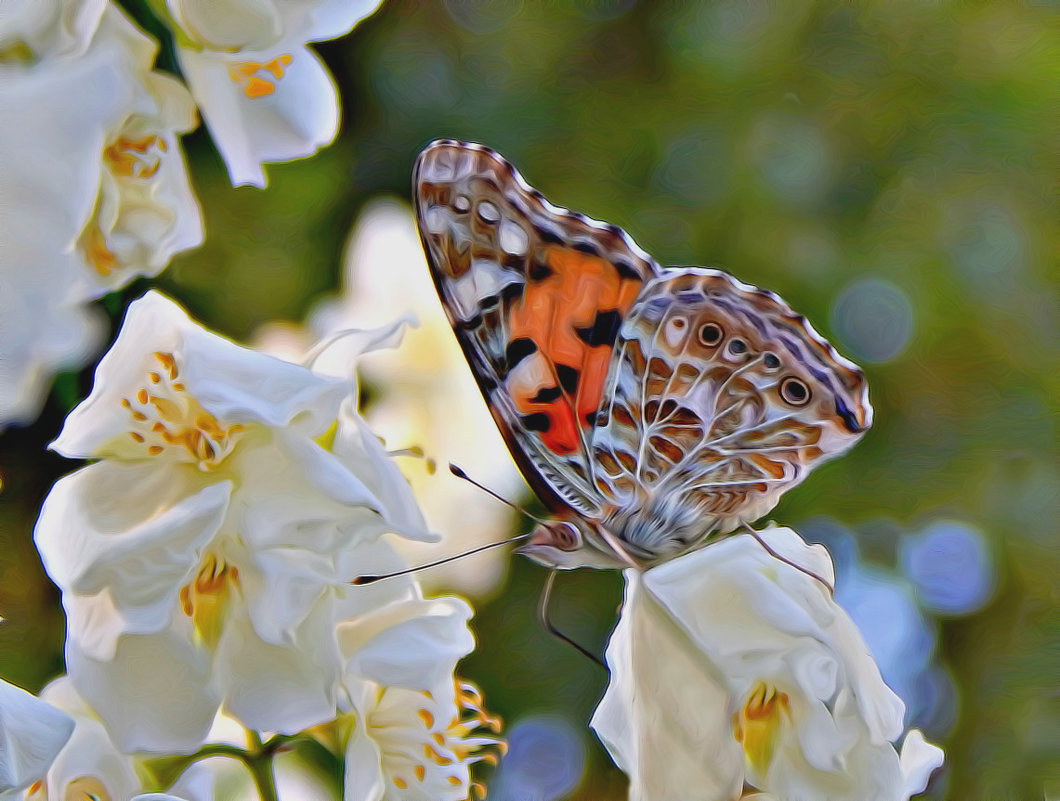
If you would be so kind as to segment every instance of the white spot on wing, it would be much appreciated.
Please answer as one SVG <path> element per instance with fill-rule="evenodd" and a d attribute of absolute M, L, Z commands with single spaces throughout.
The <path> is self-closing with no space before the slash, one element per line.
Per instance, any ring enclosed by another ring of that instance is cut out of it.
<path fill-rule="evenodd" d="M 433 205 L 424 212 L 423 220 L 428 232 L 437 235 L 443 233 L 446 228 L 448 215 L 446 211 L 443 207 L 437 205 Z"/>
<path fill-rule="evenodd" d="M 501 222 L 498 234 L 498 242 L 500 246 L 506 253 L 518 256 L 526 253 L 529 242 L 529 237 L 522 227 L 509 219 Z"/>
<path fill-rule="evenodd" d="M 500 218 L 500 213 L 497 207 L 492 203 L 488 201 L 479 201 L 477 208 L 478 214 L 484 221 L 492 223 L 497 222 Z"/>
<path fill-rule="evenodd" d="M 541 353 L 537 352 L 519 362 L 508 375 L 506 385 L 511 395 L 516 396 L 523 395 L 533 397 L 542 388 L 554 385 L 555 381 L 547 359 Z"/>
<path fill-rule="evenodd" d="M 663 333 L 666 344 L 672 348 L 676 348 L 681 345 L 687 336 L 688 328 L 688 323 L 686 319 L 682 317 L 674 317 L 666 322 Z"/>
<path fill-rule="evenodd" d="M 472 262 L 471 267 L 464 275 L 450 283 L 452 306 L 461 320 L 467 321 L 479 314 L 484 299 L 498 295 L 505 286 L 520 282 L 520 278 L 513 272 L 490 260 L 478 259 Z"/>

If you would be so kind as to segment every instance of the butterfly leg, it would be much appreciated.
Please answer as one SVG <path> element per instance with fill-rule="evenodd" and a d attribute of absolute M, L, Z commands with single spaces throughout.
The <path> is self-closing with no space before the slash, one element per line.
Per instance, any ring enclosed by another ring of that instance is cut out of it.
<path fill-rule="evenodd" d="M 747 524 L 744 522 L 743 527 L 759 544 L 763 549 L 776 559 L 796 569 L 821 583 L 828 591 L 830 596 L 834 597 L 834 587 L 823 578 L 815 573 L 795 563 L 779 554 L 764 541 L 757 531 L 756 531 Z"/>
<path fill-rule="evenodd" d="M 604 663 L 594 654 L 555 627 L 549 616 L 549 603 L 557 571 L 552 570 L 546 579 L 539 602 L 539 618 L 542 624 L 549 633 L 561 640 L 598 665 L 606 669 Z"/>

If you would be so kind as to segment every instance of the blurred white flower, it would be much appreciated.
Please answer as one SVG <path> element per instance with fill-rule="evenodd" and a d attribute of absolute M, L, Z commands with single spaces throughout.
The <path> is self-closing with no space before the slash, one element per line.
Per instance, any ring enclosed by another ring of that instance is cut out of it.
<path fill-rule="evenodd" d="M 323 302 L 309 315 L 305 330 L 271 325 L 257 334 L 259 348 L 295 360 L 316 339 L 356 325 L 378 325 L 411 312 L 419 322 L 395 350 L 366 355 L 357 365 L 364 381 L 371 389 L 372 403 L 362 413 L 373 431 L 381 435 L 390 447 L 401 449 L 417 446 L 440 463 L 454 462 L 504 496 L 517 500 L 526 490 L 453 335 L 430 276 L 409 204 L 388 198 L 371 201 L 360 214 L 347 245 L 341 298 Z M 395 543 L 410 563 L 417 564 L 506 537 L 513 523 L 511 510 L 443 469 L 432 471 L 427 459 L 408 458 L 398 462 L 412 486 L 430 528 L 445 535 L 441 546 L 412 542 Z M 460 562 L 426 571 L 420 579 L 429 587 L 458 587 L 474 594 L 488 591 L 500 581 L 510 555 L 497 551 L 475 556 L 473 570 Z"/>
<path fill-rule="evenodd" d="M 50 683 L 41 693 L 42 698 L 71 716 L 74 723 L 72 736 L 52 764 L 43 781 L 38 783 L 27 795 L 27 801 L 66 801 L 73 798 L 125 799 L 142 789 L 133 765 L 132 758 L 119 752 L 110 739 L 105 729 L 75 689 L 69 678 L 64 676 Z"/>
<path fill-rule="evenodd" d="M 338 129 L 339 115 L 337 87 L 319 57 L 306 45 L 342 36 L 375 11 L 381 0 L 166 0 L 168 9 L 179 29 L 176 39 L 180 64 L 235 184 L 266 185 L 262 163 L 292 160 L 311 155 L 334 139 Z"/>
<path fill-rule="evenodd" d="M 5 681 L 0 680 L 0 800 L 14 798 L 41 781 L 74 730 L 74 722 L 70 717 L 47 702 Z"/>
<path fill-rule="evenodd" d="M 612 681 L 591 722 L 619 766 L 631 777 L 630 799 L 736 799 L 745 783 L 782 801 L 900 801 L 923 789 L 931 771 L 942 763 L 942 752 L 913 731 L 907 734 L 899 755 L 892 743 L 902 735 L 903 704 L 884 683 L 855 626 L 818 580 L 769 555 L 751 535 L 741 534 L 640 573 L 627 570 L 626 601 L 607 653 Z M 831 562 L 822 546 L 809 547 L 791 529 L 773 528 L 759 533 L 774 551 L 830 583 L 834 580 Z"/>
<path fill-rule="evenodd" d="M 137 78 L 136 94 L 118 125 L 107 131 L 107 140 L 103 149 L 98 193 L 92 214 L 78 239 L 89 279 L 86 295 L 90 298 L 118 288 L 139 275 L 154 276 L 167 266 L 174 254 L 200 245 L 203 238 L 201 214 L 190 185 L 178 135 L 194 129 L 199 123 L 194 103 L 183 83 L 151 69 L 159 43 L 141 33 L 118 9 L 108 7 L 97 34 L 98 45 L 110 39 L 126 59 L 122 69 Z"/>
<path fill-rule="evenodd" d="M 108 0 L 5 0 L 0 6 L 0 63 L 24 63 L 44 57 L 75 56 L 83 52 L 94 33 Z"/>
<path fill-rule="evenodd" d="M 371 567 L 361 556 L 384 530 L 425 537 L 407 489 L 385 481 L 385 454 L 361 450 L 362 463 L 332 454 L 315 441 L 341 440 L 339 417 L 354 419 L 349 383 L 238 346 L 193 324 L 176 304 L 153 291 L 131 305 L 113 348 L 101 360 L 91 395 L 71 413 L 53 447 L 67 457 L 100 460 L 58 481 L 43 505 L 34 536 L 50 576 L 61 589 L 68 618 L 67 671 L 122 750 L 189 751 L 201 742 L 220 703 L 247 728 L 290 733 L 333 718 L 340 659 L 333 625 L 349 615 L 337 603 L 353 589 L 345 584 Z"/>
<path fill-rule="evenodd" d="M 150 70 L 158 44 L 143 34 L 113 5 L 42 2 L 19 4 L 0 13 L 0 31 L 13 38 L 84 40 L 85 50 L 67 48 L 39 60 L 3 60 L 12 53 L 0 51 L 0 106 L 10 111 L 0 117 L 0 424 L 28 422 L 37 412 L 48 380 L 55 370 L 80 366 L 96 349 L 102 325 L 81 303 L 122 285 L 137 275 L 159 273 L 174 253 L 198 244 L 203 236 L 198 208 L 190 190 L 176 134 L 195 126 L 195 113 L 188 94 L 180 83 Z"/>
<path fill-rule="evenodd" d="M 475 646 L 467 624 L 472 610 L 457 597 L 396 602 L 339 626 L 339 636 L 347 667 L 343 676 L 346 710 L 352 712 L 346 747 L 345 798 L 363 801 L 462 801 L 472 794 L 471 765 L 482 760 L 494 760 L 503 743 L 495 736 L 501 724 L 485 712 L 477 689 L 454 678 L 455 664 Z"/>

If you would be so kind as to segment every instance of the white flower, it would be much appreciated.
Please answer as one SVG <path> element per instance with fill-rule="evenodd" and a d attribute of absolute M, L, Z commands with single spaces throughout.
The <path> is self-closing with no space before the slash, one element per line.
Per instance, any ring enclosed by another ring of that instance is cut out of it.
<path fill-rule="evenodd" d="M 5 0 L 0 6 L 0 63 L 7 62 L 22 63 L 44 57 L 75 56 L 83 52 L 94 33 L 106 5 L 106 0 Z"/>
<path fill-rule="evenodd" d="M 483 759 L 496 759 L 490 749 L 504 746 L 493 734 L 499 730 L 499 721 L 486 715 L 476 688 L 454 679 L 455 664 L 475 646 L 466 624 L 472 612 L 465 602 L 452 597 L 433 599 L 414 598 L 385 605 L 339 625 L 339 639 L 347 660 L 343 680 L 345 710 L 352 712 L 352 727 L 346 746 L 345 798 L 367 801 L 463 801 L 472 790 L 470 766 Z"/>
<path fill-rule="evenodd" d="M 332 141 L 338 130 L 339 112 L 335 83 L 318 56 L 306 44 L 342 36 L 377 9 L 380 0 L 168 0 L 169 10 L 180 29 L 177 40 L 180 64 L 235 184 L 266 185 L 262 164 L 306 157 Z"/>
<path fill-rule="evenodd" d="M 57 755 L 70 738 L 74 728 L 74 722 L 70 717 L 47 702 L 5 681 L 0 680 L 0 799 L 8 799 L 42 780 Z"/>
<path fill-rule="evenodd" d="M 50 683 L 41 693 L 42 698 L 73 717 L 73 733 L 68 742 L 53 762 L 42 782 L 38 783 L 28 795 L 27 801 L 64 801 L 71 798 L 126 799 L 140 790 L 140 783 L 135 772 L 132 758 L 119 752 L 110 739 L 105 729 L 79 695 L 67 676 Z"/>
<path fill-rule="evenodd" d="M 340 660 L 333 623 L 349 615 L 336 604 L 352 591 L 345 583 L 368 569 L 374 540 L 386 529 L 416 535 L 407 524 L 416 515 L 396 505 L 409 499 L 378 480 L 386 470 L 370 463 L 345 462 L 314 442 L 332 436 L 351 384 L 240 347 L 193 324 L 176 305 L 153 291 L 131 305 L 114 346 L 100 362 L 93 391 L 70 415 L 53 447 L 67 457 L 100 459 L 57 482 L 45 502 L 34 534 L 47 570 L 61 590 L 68 618 L 67 663 L 70 675 L 122 750 L 189 750 L 200 744 L 220 704 L 248 728 L 291 733 L 333 717 Z M 363 466 L 368 483 L 353 472 Z"/>
<path fill-rule="evenodd" d="M 626 571 L 627 591 L 621 618 L 607 650 L 612 681 L 591 722 L 619 766 L 631 776 L 631 799 L 737 799 L 745 783 L 782 801 L 899 801 L 922 789 L 931 771 L 942 763 L 942 753 L 914 731 L 906 736 L 900 756 L 891 743 L 902 735 L 903 704 L 884 683 L 855 626 L 818 580 L 769 555 L 753 537 L 743 533 L 641 573 Z M 822 546 L 807 546 L 791 529 L 773 528 L 759 534 L 774 551 L 831 584 L 833 567 Z"/>
<path fill-rule="evenodd" d="M 411 312 L 420 323 L 405 333 L 400 348 L 366 355 L 357 365 L 364 381 L 372 387 L 373 403 L 363 412 L 369 426 L 393 448 L 418 447 L 441 463 L 452 461 L 505 497 L 517 498 L 526 491 L 449 325 L 430 276 L 409 204 L 389 198 L 370 201 L 359 216 L 346 248 L 342 296 L 320 303 L 308 317 L 305 331 L 270 326 L 257 335 L 260 348 L 295 359 L 313 340 L 356 325 L 375 325 Z M 512 525 L 510 509 L 443 469 L 434 471 L 429 459 L 405 458 L 399 461 L 431 529 L 444 534 L 443 546 L 403 541 L 396 545 L 410 563 L 417 564 L 501 539 Z M 502 550 L 476 555 L 473 570 L 460 561 L 422 574 L 421 582 L 430 587 L 457 587 L 471 593 L 487 592 L 499 583 L 510 557 Z"/>
<path fill-rule="evenodd" d="M 89 14 L 94 4 L 42 2 L 38 5 L 23 3 L 4 20 L 12 31 L 51 19 L 57 38 L 76 22 L 78 37 L 92 36 L 87 50 L 27 63 L 0 64 L 0 106 L 9 111 L 0 117 L 0 424 L 26 422 L 36 414 L 49 377 L 55 370 L 78 366 L 94 352 L 102 326 L 81 304 L 142 274 L 157 274 L 175 252 L 198 244 L 202 235 L 198 209 L 188 185 L 176 134 L 194 125 L 194 108 L 180 83 L 149 70 L 158 44 L 141 33 L 113 5 Z"/>
<path fill-rule="evenodd" d="M 182 83 L 151 69 L 159 44 L 143 34 L 118 10 L 108 7 L 97 34 L 97 48 L 110 39 L 124 58 L 121 68 L 138 79 L 135 96 L 119 123 L 107 131 L 107 140 L 103 148 L 98 192 L 91 216 L 84 227 L 78 243 L 87 267 L 86 297 L 94 297 L 123 286 L 138 275 L 154 276 L 167 266 L 174 254 L 198 246 L 203 238 L 201 214 L 191 189 L 178 135 L 192 130 L 199 123 L 193 100 Z"/>

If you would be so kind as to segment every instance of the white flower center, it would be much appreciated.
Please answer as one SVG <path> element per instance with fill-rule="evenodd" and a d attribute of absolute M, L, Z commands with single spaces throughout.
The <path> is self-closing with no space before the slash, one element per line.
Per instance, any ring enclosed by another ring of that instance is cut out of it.
<path fill-rule="evenodd" d="M 381 751 L 384 774 L 398 791 L 415 787 L 427 797 L 441 800 L 485 797 L 485 787 L 480 783 L 471 781 L 468 770 L 471 765 L 480 761 L 497 762 L 497 753 L 504 754 L 505 742 L 494 736 L 482 736 L 485 731 L 495 734 L 500 731 L 500 720 L 487 714 L 482 707 L 482 699 L 474 685 L 458 682 L 455 686 L 458 713 L 446 724 L 438 719 L 444 708 L 430 693 L 394 688 L 385 690 L 376 709 L 368 716 L 367 725 Z"/>
<path fill-rule="evenodd" d="M 121 136 L 103 149 L 102 164 L 117 178 L 148 179 L 154 176 L 160 168 L 167 145 L 162 136 L 148 135 L 137 139 Z M 102 276 L 106 276 L 121 267 L 116 256 L 107 246 L 106 237 L 99 223 L 99 202 L 93 216 L 80 238 L 80 245 L 87 263 Z"/>
<path fill-rule="evenodd" d="M 266 62 L 243 61 L 231 64 L 228 69 L 231 80 L 236 83 L 241 85 L 244 93 L 247 97 L 252 99 L 272 95 L 275 91 L 277 82 L 283 78 L 286 68 L 294 61 L 291 54 L 283 54 Z"/>
<path fill-rule="evenodd" d="M 143 445 L 150 456 L 159 456 L 166 452 L 180 461 L 193 462 L 202 470 L 207 471 L 217 468 L 233 449 L 238 434 L 245 429 L 240 423 L 224 427 L 190 395 L 179 378 L 179 370 L 173 354 L 156 352 L 153 357 L 160 363 L 161 370 L 147 373 L 148 384 L 137 389 L 133 399 L 123 398 L 120 404 L 129 411 L 132 423 L 129 435 L 132 440 Z"/>

